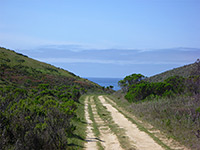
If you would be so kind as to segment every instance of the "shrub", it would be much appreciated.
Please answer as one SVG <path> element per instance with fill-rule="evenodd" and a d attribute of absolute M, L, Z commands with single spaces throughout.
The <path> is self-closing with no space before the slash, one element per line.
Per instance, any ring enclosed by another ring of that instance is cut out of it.
<path fill-rule="evenodd" d="M 145 99 L 151 97 L 157 97 L 155 96 L 166 97 L 164 96 L 171 97 L 175 95 L 173 94 L 179 94 L 183 92 L 185 88 L 184 82 L 185 84 L 185 80 L 183 77 L 177 76 L 173 76 L 163 81 L 165 82 L 154 82 L 156 83 L 150 82 L 140 81 L 139 83 L 135 84 L 129 85 L 129 89 L 125 97 L 129 102 L 137 102 Z"/>
<path fill-rule="evenodd" d="M 48 84 L 41 84 L 34 89 L 29 90 L 21 88 L 16 88 L 11 86 L 7 86 L 3 88 L 0 88 L 0 140 L 0 149 L 51 149 L 67 149 L 68 145 L 68 138 L 72 136 L 75 129 L 75 127 L 71 124 L 71 120 L 76 117 L 75 113 L 77 108 L 75 101 L 76 100 L 77 102 L 80 95 L 80 90 L 76 87 L 67 87 L 62 88 L 52 87 Z M 58 97 L 59 93 L 63 93 L 70 95 L 70 97 Z"/>

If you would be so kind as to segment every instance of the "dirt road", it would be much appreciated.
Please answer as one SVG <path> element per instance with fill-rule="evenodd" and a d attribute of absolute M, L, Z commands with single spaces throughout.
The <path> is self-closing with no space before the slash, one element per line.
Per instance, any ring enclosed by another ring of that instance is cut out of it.
<path fill-rule="evenodd" d="M 88 96 L 85 101 L 85 115 L 88 125 L 87 135 L 86 150 L 104 149 L 111 150 L 119 150 L 123 149 L 134 150 L 132 149 L 141 150 L 158 150 L 167 149 L 166 148 L 164 148 L 155 141 L 146 132 L 139 130 L 137 126 L 127 119 L 124 115 L 111 105 L 111 104 L 115 103 L 113 101 L 109 99 L 109 101 L 104 98 L 103 96 L 99 96 L 94 101 L 94 96 Z M 102 113 L 106 113 L 107 111 L 111 119 L 108 119 L 108 121 L 104 118 L 102 117 L 106 114 L 101 115 Z M 99 107 L 102 105 L 105 110 L 101 110 L 97 107 Z M 114 129 L 112 128 L 112 124 L 116 128 Z M 120 134 L 117 134 L 119 130 Z M 126 140 L 122 139 L 126 137 Z M 172 149 L 171 148 L 167 148 L 168 149 Z"/>
<path fill-rule="evenodd" d="M 85 116 L 88 124 L 87 131 L 87 137 L 86 142 L 87 140 L 86 146 L 85 146 L 87 150 L 92 150 L 99 149 L 97 145 L 97 142 L 100 142 L 103 149 L 108 150 L 122 150 L 122 149 L 118 140 L 116 136 L 111 132 L 109 127 L 106 124 L 100 117 L 97 112 L 96 106 L 92 97 L 87 97 L 85 101 Z M 92 124 L 93 122 L 97 123 L 99 127 L 100 136 L 96 138 L 93 132 L 94 128 L 93 129 Z M 89 116 L 88 101 L 90 101 L 91 105 L 90 104 L 94 118 L 94 120 L 92 121 Z"/>
<path fill-rule="evenodd" d="M 87 125 L 87 129 L 86 133 L 87 131 L 87 136 L 86 141 L 87 141 L 86 145 L 86 149 L 89 150 L 93 150 L 97 149 L 97 145 L 96 142 L 97 140 L 92 130 L 92 123 L 93 123 L 89 116 L 88 109 L 88 97 L 86 97 L 85 104 L 85 116 L 88 126 Z"/>

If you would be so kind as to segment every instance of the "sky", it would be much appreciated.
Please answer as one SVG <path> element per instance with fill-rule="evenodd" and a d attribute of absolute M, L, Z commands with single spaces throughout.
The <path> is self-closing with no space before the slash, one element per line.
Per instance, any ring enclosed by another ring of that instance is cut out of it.
<path fill-rule="evenodd" d="M 12 49 L 27 55 L 32 58 L 57 66 L 70 71 L 82 77 L 117 77 L 121 78 L 132 73 L 141 73 L 147 76 L 151 76 L 155 74 L 187 64 L 195 62 L 200 56 L 200 0 L 0 0 L 1 9 L 0 10 L 0 46 Z"/>

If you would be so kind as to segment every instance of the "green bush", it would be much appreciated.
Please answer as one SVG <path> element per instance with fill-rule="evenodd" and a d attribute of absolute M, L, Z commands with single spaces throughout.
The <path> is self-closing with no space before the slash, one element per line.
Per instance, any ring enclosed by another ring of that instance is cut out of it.
<path fill-rule="evenodd" d="M 131 86 L 132 86 L 140 82 L 147 77 L 143 76 L 145 75 L 139 74 L 133 74 L 128 76 L 127 76 L 122 80 L 119 81 L 118 84 L 124 92 L 127 92 L 130 87 Z"/>
<path fill-rule="evenodd" d="M 171 97 L 175 95 L 175 94 L 179 94 L 185 91 L 185 80 L 183 77 L 177 76 L 173 76 L 171 77 L 170 77 L 163 82 L 146 82 L 141 80 L 136 82 L 133 84 L 129 85 L 129 88 L 127 93 L 125 96 L 126 99 L 130 102 L 137 102 L 146 99 L 150 97 L 158 97 L 156 96 L 165 97 Z"/>
<path fill-rule="evenodd" d="M 71 124 L 71 120 L 75 117 L 77 107 L 76 102 L 80 96 L 80 90 L 76 87 L 72 87 L 64 86 L 63 88 L 53 87 L 47 84 L 40 84 L 34 89 L 30 89 L 16 88 L 12 86 L 7 86 L 3 88 L 0 88 L 0 127 L 0 149 L 53 149 L 67 149 L 68 145 L 68 140 L 73 134 L 75 127 Z M 61 93 L 65 96 L 59 97 Z"/>

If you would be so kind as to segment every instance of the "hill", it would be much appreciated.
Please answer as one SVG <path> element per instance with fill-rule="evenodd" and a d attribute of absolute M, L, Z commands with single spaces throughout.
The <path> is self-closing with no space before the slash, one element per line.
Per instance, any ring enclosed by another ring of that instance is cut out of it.
<path fill-rule="evenodd" d="M 0 84 L 7 83 L 14 84 L 17 86 L 22 86 L 31 87 L 41 83 L 48 83 L 56 85 L 61 84 L 61 83 L 67 85 L 79 85 L 87 89 L 101 89 L 101 87 L 95 83 L 92 82 L 86 79 L 81 78 L 72 73 L 60 68 L 58 68 L 49 64 L 43 63 L 30 58 L 29 57 L 19 53 L 14 52 L 14 51 L 3 48 L 0 48 L 0 63 L 1 77 Z"/>
<path fill-rule="evenodd" d="M 199 61 L 198 59 L 195 63 L 182 66 L 183 67 L 174 68 L 176 69 L 169 70 L 160 74 L 155 75 L 150 77 L 146 79 L 146 81 L 153 82 L 161 82 L 168 78 L 172 76 L 177 76 L 175 75 L 181 76 L 186 78 L 190 76 L 195 74 L 195 76 L 200 68 L 198 68 L 198 61 Z"/>
<path fill-rule="evenodd" d="M 77 112 L 80 104 L 79 100 L 80 96 L 88 91 L 91 92 L 103 92 L 100 86 L 86 79 L 81 78 L 63 69 L 54 67 L 54 66 L 32 59 L 22 54 L 4 48 L 0 48 L 0 149 L 4 150 L 9 149 L 70 149 L 77 148 L 71 139 L 80 140 L 84 138 L 83 135 L 76 135 L 76 127 L 82 122 L 76 112 Z"/>
<path fill-rule="evenodd" d="M 200 72 L 200 63 L 199 58 L 195 63 L 167 71 L 163 73 L 147 78 L 143 75 L 139 74 L 134 74 L 127 76 L 122 80 L 119 83 L 122 88 L 123 92 L 121 93 L 119 92 L 115 95 L 118 99 L 122 99 L 121 105 L 127 105 L 124 107 L 138 117 L 150 123 L 155 127 L 159 129 L 171 137 L 190 148 L 196 150 L 200 149 L 199 141 L 200 137 Z"/>

